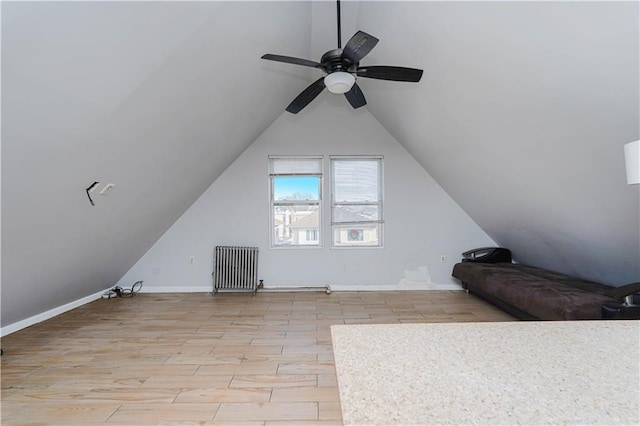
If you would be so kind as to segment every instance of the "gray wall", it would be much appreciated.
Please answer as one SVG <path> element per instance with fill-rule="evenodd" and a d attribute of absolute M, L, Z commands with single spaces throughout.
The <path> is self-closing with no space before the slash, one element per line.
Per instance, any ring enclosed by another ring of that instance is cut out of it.
<path fill-rule="evenodd" d="M 283 113 L 213 184 L 120 281 L 120 285 L 128 287 L 134 282 L 140 280 L 157 291 L 201 290 L 212 291 L 212 258 L 215 245 L 259 246 L 259 274 L 266 287 L 279 286 L 297 287 L 330 285 L 335 289 L 367 290 L 384 288 L 390 290 L 399 289 L 402 280 L 413 278 L 423 268 L 422 282 L 413 287 L 426 289 L 441 285 L 456 288 L 456 283 L 451 277 L 451 269 L 458 260 L 460 252 L 471 246 L 485 246 L 494 243 L 367 111 L 346 109 L 345 97 L 325 91 L 308 109 L 307 113 L 299 116 Z M 323 248 L 310 247 L 270 249 L 268 155 L 322 155 L 324 161 L 322 227 Z M 330 249 L 331 184 L 329 159 L 330 155 L 383 155 L 384 183 L 384 248 Z M 195 265 L 189 264 L 192 256 L 197 260 Z"/>

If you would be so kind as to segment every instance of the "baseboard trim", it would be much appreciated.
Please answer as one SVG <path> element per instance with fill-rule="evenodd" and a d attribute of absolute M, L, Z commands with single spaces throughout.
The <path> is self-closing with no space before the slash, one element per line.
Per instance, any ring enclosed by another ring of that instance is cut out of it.
<path fill-rule="evenodd" d="M 447 290 L 462 291 L 463 289 L 462 285 L 454 284 L 441 284 L 440 286 L 439 284 L 437 290 Z"/>
<path fill-rule="evenodd" d="M 61 314 L 99 299 L 106 290 L 102 290 L 93 294 L 61 306 L 33 316 L 28 318 L 11 324 L 0 329 L 0 336 L 2 337 L 54 317 Z"/>
<path fill-rule="evenodd" d="M 140 292 L 143 293 L 211 293 L 213 289 L 212 286 L 195 286 L 173 287 L 157 286 L 149 287 L 143 286 Z"/>
<path fill-rule="evenodd" d="M 364 292 L 375 291 L 400 291 L 423 290 L 431 290 L 435 291 L 442 290 L 462 290 L 461 285 L 451 284 L 434 284 L 435 288 L 401 288 L 397 285 L 369 285 L 331 284 L 329 287 L 331 292 L 336 291 L 360 291 Z M 165 287 L 160 286 L 143 287 L 140 293 L 212 293 L 212 287 L 206 286 Z M 283 286 L 273 285 L 271 286 L 266 286 L 262 289 L 258 289 L 258 292 L 285 292 L 289 291 L 293 292 L 310 291 L 325 291 L 328 285 L 308 286 Z"/>
<path fill-rule="evenodd" d="M 315 286 L 293 287 L 273 287 L 275 286 L 260 288 L 257 290 L 260 292 L 324 292 L 330 294 L 332 290 L 328 284 L 324 286 Z"/>

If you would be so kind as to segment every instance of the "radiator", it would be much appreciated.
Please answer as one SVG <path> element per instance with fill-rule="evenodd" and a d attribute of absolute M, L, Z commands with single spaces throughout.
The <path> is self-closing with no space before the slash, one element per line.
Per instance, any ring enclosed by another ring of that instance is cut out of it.
<path fill-rule="evenodd" d="M 257 290 L 258 276 L 258 247 L 216 246 L 214 256 L 214 267 L 213 272 L 214 290 L 214 294 L 220 290 L 231 291 L 249 291 L 255 294 Z"/>

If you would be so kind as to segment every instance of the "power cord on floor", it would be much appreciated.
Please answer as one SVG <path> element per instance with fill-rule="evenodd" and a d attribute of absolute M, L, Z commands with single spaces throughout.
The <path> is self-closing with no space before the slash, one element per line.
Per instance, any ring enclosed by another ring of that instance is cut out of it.
<path fill-rule="evenodd" d="M 125 289 L 121 287 L 117 286 L 103 293 L 102 298 L 109 299 L 119 297 L 132 297 L 136 294 L 141 290 L 143 281 L 136 281 L 130 289 Z"/>

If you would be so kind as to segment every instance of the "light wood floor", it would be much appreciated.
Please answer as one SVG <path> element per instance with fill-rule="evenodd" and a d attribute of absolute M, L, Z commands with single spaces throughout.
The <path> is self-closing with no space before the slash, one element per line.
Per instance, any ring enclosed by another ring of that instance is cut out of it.
<path fill-rule="evenodd" d="M 246 294 L 139 294 L 132 298 L 102 299 L 2 338 L 2 425 L 30 424 L 65 425 L 73 424 L 146 425 L 153 424 L 310 425 L 341 425 L 341 417 L 329 327 L 336 324 L 495 321 L 510 321 L 515 319 L 473 296 L 460 291 L 414 291 L 406 292 L 262 293 L 253 296 Z"/>

